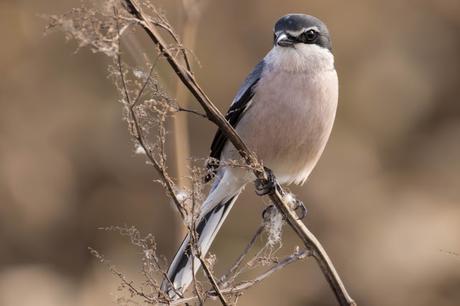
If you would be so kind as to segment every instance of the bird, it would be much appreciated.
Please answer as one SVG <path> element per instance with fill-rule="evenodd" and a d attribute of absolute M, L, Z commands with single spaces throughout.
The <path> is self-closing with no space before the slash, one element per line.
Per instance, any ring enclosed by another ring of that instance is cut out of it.
<path fill-rule="evenodd" d="M 296 184 L 301 185 L 306 181 L 321 156 L 330 135 L 335 118 L 338 101 L 338 79 L 335 67 L 330 34 L 326 25 L 319 19 L 313 16 L 304 14 L 288 14 L 280 18 L 275 24 L 273 31 L 273 47 L 247 77 L 238 91 L 227 112 L 226 118 L 259 161 L 272 172 L 278 183 L 282 185 Z M 197 239 L 196 244 L 201 256 L 205 256 L 223 223 L 246 184 L 256 180 L 255 176 L 250 170 L 240 167 L 234 167 L 222 161 L 240 160 L 240 154 L 219 128 L 211 144 L 210 160 L 216 161 L 208 163 L 209 174 L 205 180 L 214 179 L 208 195 L 202 204 L 196 227 Z M 160 288 L 172 299 L 178 299 L 186 290 L 200 267 L 200 261 L 191 253 L 190 234 L 183 241 L 168 270 L 167 275 Z"/>

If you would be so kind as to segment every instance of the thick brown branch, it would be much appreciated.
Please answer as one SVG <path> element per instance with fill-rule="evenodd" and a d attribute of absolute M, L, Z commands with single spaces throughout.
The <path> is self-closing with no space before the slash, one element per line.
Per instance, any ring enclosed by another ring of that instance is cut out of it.
<path fill-rule="evenodd" d="M 200 104 L 206 113 L 208 119 L 216 124 L 227 137 L 245 160 L 248 165 L 255 166 L 253 171 L 255 176 L 260 180 L 267 181 L 267 175 L 262 167 L 258 167 L 259 163 L 253 154 L 220 112 L 210 100 L 201 88 L 192 74 L 177 61 L 158 32 L 155 26 L 143 12 L 136 0 L 124 0 L 130 13 L 139 20 L 142 27 L 167 60 L 170 66 Z M 316 238 L 298 218 L 290 206 L 286 198 L 283 190 L 279 189 L 269 195 L 271 201 L 275 204 L 285 217 L 289 224 L 312 253 L 319 265 L 334 293 L 340 305 L 356 305 L 346 290 L 328 255 L 322 246 Z"/>

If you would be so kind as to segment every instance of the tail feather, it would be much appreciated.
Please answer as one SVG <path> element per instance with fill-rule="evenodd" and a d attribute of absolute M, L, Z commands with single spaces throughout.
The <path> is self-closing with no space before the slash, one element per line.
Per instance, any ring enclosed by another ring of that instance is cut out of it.
<path fill-rule="evenodd" d="M 190 235 L 187 235 L 180 247 L 172 263 L 169 268 L 167 273 L 169 280 L 164 280 L 161 286 L 162 291 L 167 293 L 173 299 L 178 297 L 176 292 L 181 292 L 182 294 L 193 281 L 193 276 L 198 270 L 201 265 L 200 261 L 196 258 L 191 257 Z M 205 256 L 209 249 L 217 233 L 222 225 L 239 194 L 239 192 L 229 199 L 217 205 L 202 217 L 198 224 L 196 229 L 198 236 L 198 247 L 202 255 Z M 175 289 L 171 288 L 173 284 Z M 192 266 L 194 270 L 192 273 Z M 192 265 L 192 260 L 194 261 Z"/>

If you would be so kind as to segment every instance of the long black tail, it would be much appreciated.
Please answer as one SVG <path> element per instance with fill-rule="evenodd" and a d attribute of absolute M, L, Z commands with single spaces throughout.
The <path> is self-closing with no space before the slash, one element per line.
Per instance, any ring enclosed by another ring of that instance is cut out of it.
<path fill-rule="evenodd" d="M 191 254 L 190 235 L 187 235 L 176 254 L 172 263 L 169 268 L 167 273 L 169 280 L 164 280 L 161 286 L 162 291 L 167 293 L 172 298 L 178 298 L 177 292 L 183 293 L 192 282 L 194 276 L 201 265 L 200 261 L 196 258 L 192 258 Z M 209 249 L 216 235 L 237 198 L 239 193 L 228 200 L 218 205 L 204 216 L 199 222 L 196 229 L 199 238 L 198 238 L 197 246 L 204 257 Z M 192 264 L 192 260 L 194 260 L 193 266 Z M 194 270 L 192 273 L 192 266 Z M 175 290 L 171 287 L 174 286 Z"/>

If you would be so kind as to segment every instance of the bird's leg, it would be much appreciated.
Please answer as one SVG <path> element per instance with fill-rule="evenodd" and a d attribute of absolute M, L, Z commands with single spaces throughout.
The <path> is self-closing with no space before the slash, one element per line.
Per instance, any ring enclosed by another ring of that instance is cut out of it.
<path fill-rule="evenodd" d="M 264 167 L 265 171 L 267 174 L 267 180 L 261 180 L 257 179 L 255 182 L 256 192 L 257 195 L 262 196 L 274 193 L 279 185 L 271 169 Z M 263 210 L 262 214 L 262 218 L 267 221 L 268 220 L 269 220 L 272 215 L 276 213 L 277 209 L 275 205 L 271 204 Z"/>
<path fill-rule="evenodd" d="M 277 189 L 282 190 L 273 173 L 269 168 L 264 167 L 268 177 L 267 180 L 262 180 L 258 179 L 255 181 L 256 193 L 257 195 L 262 196 L 274 193 Z M 296 199 L 290 194 L 285 194 L 284 196 L 290 196 L 289 201 L 293 210 L 296 212 L 299 219 L 303 219 L 307 214 L 307 209 L 302 201 Z M 262 216 L 264 220 L 271 215 L 274 209 L 276 209 L 273 204 L 264 209 Z"/>
<path fill-rule="evenodd" d="M 279 185 L 272 171 L 264 166 L 265 171 L 267 174 L 267 180 L 262 180 L 258 179 L 255 181 L 256 193 L 257 195 L 262 196 L 274 193 Z"/>

